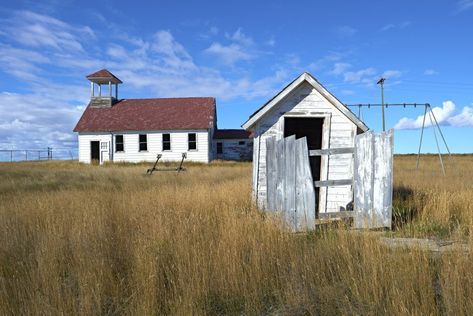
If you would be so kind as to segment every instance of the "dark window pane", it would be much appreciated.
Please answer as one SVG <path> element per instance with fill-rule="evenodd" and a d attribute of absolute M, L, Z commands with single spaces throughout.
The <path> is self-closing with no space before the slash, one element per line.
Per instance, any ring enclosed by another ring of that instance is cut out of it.
<path fill-rule="evenodd" d="M 189 133 L 188 136 L 188 150 L 195 150 L 197 149 L 196 134 L 194 133 Z"/>
<path fill-rule="evenodd" d="M 171 150 L 171 145 L 170 134 L 163 134 L 163 139 L 162 143 L 163 151 L 167 151 Z"/>
<path fill-rule="evenodd" d="M 222 154 L 223 152 L 223 145 L 220 141 L 218 144 L 217 142 L 217 154 Z"/>
<path fill-rule="evenodd" d="M 124 140 L 123 135 L 116 135 L 115 138 L 115 151 L 119 152 L 120 151 L 124 151 Z"/>
<path fill-rule="evenodd" d="M 140 134 L 139 137 L 139 150 L 142 151 L 147 151 L 147 135 L 145 134 Z"/>
<path fill-rule="evenodd" d="M 245 141 L 239 141 L 239 145 L 244 145 L 245 143 Z"/>

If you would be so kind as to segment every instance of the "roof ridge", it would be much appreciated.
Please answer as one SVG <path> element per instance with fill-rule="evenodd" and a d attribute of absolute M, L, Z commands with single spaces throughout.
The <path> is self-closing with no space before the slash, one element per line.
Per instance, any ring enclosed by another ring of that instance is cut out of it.
<path fill-rule="evenodd" d="M 124 98 L 120 100 L 153 100 L 157 99 L 162 100 L 169 99 L 173 100 L 180 99 L 216 99 L 216 97 L 152 97 L 148 98 Z"/>

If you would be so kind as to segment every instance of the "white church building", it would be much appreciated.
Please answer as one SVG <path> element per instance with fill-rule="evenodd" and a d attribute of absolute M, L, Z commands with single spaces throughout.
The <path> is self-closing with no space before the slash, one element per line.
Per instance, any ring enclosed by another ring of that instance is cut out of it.
<path fill-rule="evenodd" d="M 217 130 L 216 101 L 214 97 L 163 98 L 139 99 L 118 99 L 118 85 L 123 82 L 105 68 L 86 77 L 91 82 L 91 100 L 74 129 L 78 133 L 79 161 L 85 163 L 95 162 L 100 163 L 109 161 L 118 162 L 132 162 L 155 161 L 157 154 L 161 154 L 164 161 L 177 161 L 181 159 L 183 152 L 187 154 L 187 160 L 206 163 L 216 159 L 249 160 L 252 155 L 252 141 L 250 137 L 250 133 L 243 130 Z M 104 85 L 108 91 L 104 94 L 102 90 Z"/>

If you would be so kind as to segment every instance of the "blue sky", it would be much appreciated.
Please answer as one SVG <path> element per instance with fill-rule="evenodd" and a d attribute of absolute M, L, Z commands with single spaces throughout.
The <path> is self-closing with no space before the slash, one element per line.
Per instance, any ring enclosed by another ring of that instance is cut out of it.
<path fill-rule="evenodd" d="M 473 0 L 444 1 L 203 1 L 149 1 L 44 1 L 8 1 L 0 4 L 0 149 L 17 148 L 74 147 L 77 136 L 71 132 L 89 98 L 89 85 L 84 76 L 105 67 L 123 80 L 120 98 L 199 96 L 216 96 L 218 109 L 218 124 L 220 128 L 238 128 L 258 108 L 303 71 L 308 71 L 344 103 L 380 103 L 380 92 L 376 82 L 380 76 L 386 77 L 385 102 L 426 102 L 431 103 L 452 152 L 473 152 L 473 39 Z M 395 127 L 395 148 L 398 153 L 417 152 L 423 109 L 388 108 L 386 112 L 387 127 Z M 380 130 L 380 108 L 363 109 L 363 118 L 373 130 Z M 427 129 L 424 152 L 436 152 L 433 131 Z"/>

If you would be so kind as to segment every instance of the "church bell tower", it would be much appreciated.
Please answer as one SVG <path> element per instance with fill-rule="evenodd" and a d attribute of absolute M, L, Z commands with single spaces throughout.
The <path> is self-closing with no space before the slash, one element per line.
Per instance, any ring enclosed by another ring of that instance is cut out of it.
<path fill-rule="evenodd" d="M 102 69 L 85 77 L 91 82 L 91 98 L 90 105 L 94 107 L 111 107 L 118 99 L 118 85 L 123 83 L 122 81 L 106 69 Z M 103 94 L 102 86 L 108 86 L 108 94 Z M 97 94 L 95 90 L 96 85 L 98 89 Z M 115 90 L 115 93 L 113 94 L 112 90 Z M 112 89 L 112 85 L 116 86 Z"/>

